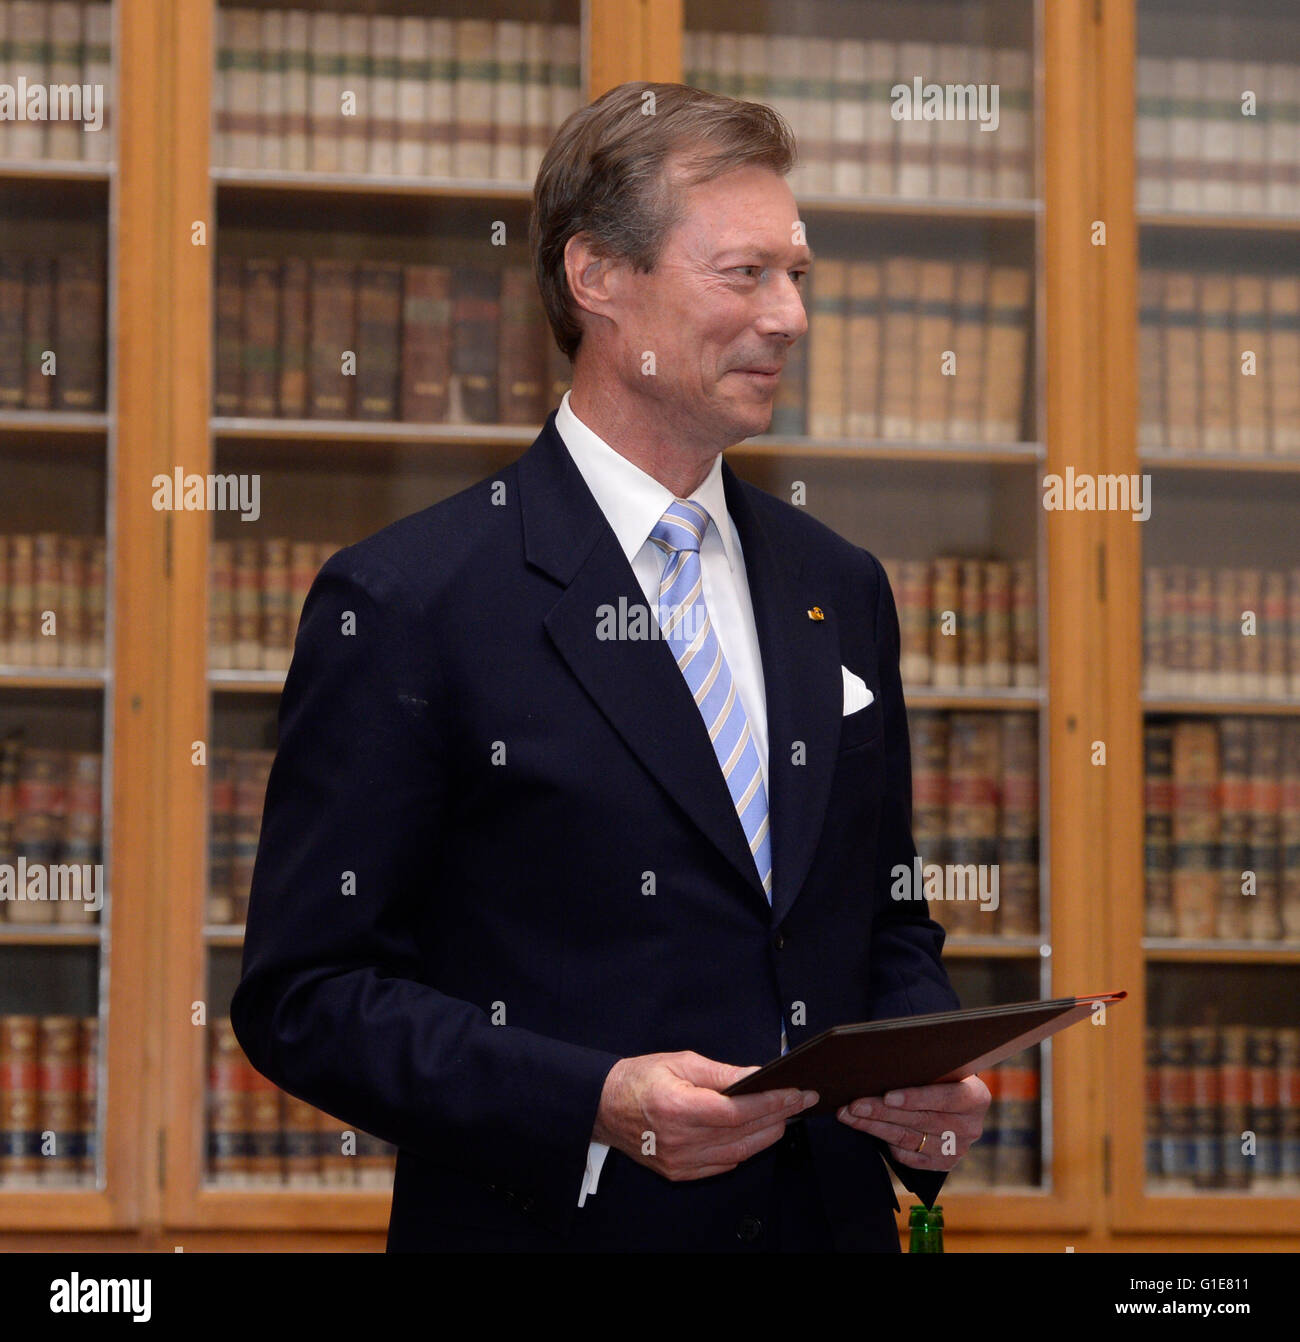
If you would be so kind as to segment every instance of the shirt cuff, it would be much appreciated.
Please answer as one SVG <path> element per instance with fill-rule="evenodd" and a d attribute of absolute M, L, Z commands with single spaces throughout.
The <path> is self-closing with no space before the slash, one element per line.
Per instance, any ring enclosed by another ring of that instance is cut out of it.
<path fill-rule="evenodd" d="M 605 1159 L 609 1151 L 608 1145 L 594 1141 L 589 1144 L 585 1174 L 577 1205 L 580 1208 L 584 1206 L 587 1195 L 596 1193 L 600 1176 Z"/>

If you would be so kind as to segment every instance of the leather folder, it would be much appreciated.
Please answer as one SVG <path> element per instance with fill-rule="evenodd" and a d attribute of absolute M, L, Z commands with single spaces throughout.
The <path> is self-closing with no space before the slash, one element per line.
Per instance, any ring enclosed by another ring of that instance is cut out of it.
<path fill-rule="evenodd" d="M 778 1088 L 794 1087 L 819 1092 L 819 1103 L 799 1116 L 809 1117 L 833 1112 L 859 1098 L 881 1096 L 890 1090 L 956 1080 L 991 1067 L 1076 1022 L 1091 1017 L 1099 1004 L 1112 1004 L 1127 997 L 1125 990 L 1088 996 L 1026 1002 L 835 1026 L 803 1043 L 726 1089 L 726 1095 L 740 1095 Z"/>

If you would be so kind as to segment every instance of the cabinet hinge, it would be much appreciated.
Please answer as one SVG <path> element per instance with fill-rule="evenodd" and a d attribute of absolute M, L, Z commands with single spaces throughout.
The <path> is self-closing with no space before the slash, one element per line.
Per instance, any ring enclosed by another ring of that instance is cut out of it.
<path fill-rule="evenodd" d="M 1111 1173 L 1111 1144 L 1110 1133 L 1102 1135 L 1103 1151 L 1103 1169 L 1102 1173 L 1103 1183 L 1103 1190 L 1106 1195 L 1110 1195 Z"/>
<path fill-rule="evenodd" d="M 1098 542 L 1096 548 L 1097 598 L 1100 603 L 1104 603 L 1106 599 L 1106 550 L 1104 542 Z"/>
<path fill-rule="evenodd" d="M 172 515 L 169 511 L 164 514 L 165 536 L 165 577 L 170 580 L 172 573 L 172 543 L 173 539 L 172 524 Z"/>
<path fill-rule="evenodd" d="M 158 1186 L 161 1190 L 165 1185 L 165 1130 L 161 1129 L 158 1131 L 157 1152 L 158 1162 L 157 1173 Z"/>

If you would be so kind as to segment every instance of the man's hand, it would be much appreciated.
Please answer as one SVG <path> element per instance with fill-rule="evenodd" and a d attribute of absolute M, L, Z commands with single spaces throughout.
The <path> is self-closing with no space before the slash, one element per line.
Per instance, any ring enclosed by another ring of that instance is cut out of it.
<path fill-rule="evenodd" d="M 614 1148 L 672 1181 L 696 1180 L 729 1171 L 783 1137 L 786 1121 L 817 1102 L 817 1093 L 788 1088 L 729 1098 L 718 1093 L 758 1068 L 731 1066 L 689 1051 L 622 1058 L 606 1076 L 592 1138 Z"/>
<path fill-rule="evenodd" d="M 889 1092 L 886 1096 L 860 1099 L 838 1110 L 837 1118 L 849 1126 L 883 1139 L 899 1163 L 923 1170 L 951 1170 L 980 1135 L 991 1098 L 988 1088 L 977 1075 L 967 1076 L 959 1082 L 930 1085 Z"/>

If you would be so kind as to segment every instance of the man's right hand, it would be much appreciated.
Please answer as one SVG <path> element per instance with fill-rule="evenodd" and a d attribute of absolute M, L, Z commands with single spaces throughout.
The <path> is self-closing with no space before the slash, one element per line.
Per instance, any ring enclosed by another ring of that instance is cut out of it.
<path fill-rule="evenodd" d="M 759 1068 L 728 1065 L 689 1051 L 628 1057 L 616 1063 L 605 1079 L 592 1139 L 610 1146 L 672 1181 L 695 1180 L 726 1172 L 782 1138 L 787 1121 L 818 1101 L 817 1093 L 787 1088 L 734 1097 L 723 1096 L 720 1092 Z"/>

